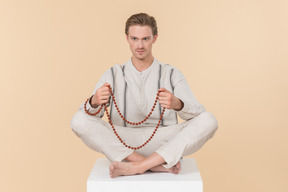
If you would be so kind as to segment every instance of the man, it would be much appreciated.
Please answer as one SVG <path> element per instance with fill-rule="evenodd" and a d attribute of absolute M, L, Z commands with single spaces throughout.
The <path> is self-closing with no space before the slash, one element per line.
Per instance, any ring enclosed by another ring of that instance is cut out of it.
<path fill-rule="evenodd" d="M 86 103 L 81 105 L 79 110 L 74 116 L 71 122 L 72 129 L 82 140 L 87 146 L 94 150 L 104 154 L 112 162 L 110 166 L 110 177 L 114 178 L 121 175 L 130 175 L 141 174 L 148 170 L 155 171 L 163 171 L 178 174 L 181 169 L 180 159 L 184 156 L 195 152 L 202 147 L 204 143 L 212 137 L 218 128 L 217 121 L 211 113 L 205 111 L 205 108 L 197 100 L 191 91 L 189 86 L 182 73 L 174 67 L 167 64 L 162 64 L 153 57 L 152 50 L 152 46 L 157 41 L 158 33 L 155 18 L 144 13 L 140 13 L 131 16 L 127 21 L 125 30 L 126 38 L 132 53 L 131 59 L 123 65 L 115 65 L 105 72 L 102 76 L 100 80 L 96 85 L 92 95 Z M 100 110 L 102 104 L 110 106 L 111 122 L 114 126 L 121 139 L 130 146 L 140 146 L 147 141 L 153 132 L 159 120 L 160 124 L 158 130 L 148 144 L 138 150 L 136 150 L 126 147 L 117 137 L 112 130 L 111 125 L 101 119 L 105 111 L 104 106 Z M 152 113 L 149 113 L 152 107 L 159 91 L 159 101 Z M 178 125 L 177 114 L 186 121 Z M 124 118 L 131 122 L 142 122 L 141 125 L 127 123 Z M 114 102 L 109 91 L 110 86 L 116 102 Z M 165 113 L 160 123 L 159 119 L 165 107 Z M 101 110 L 98 114 L 92 115 L 97 111 Z M 145 118 L 150 114 L 150 119 Z M 124 114 L 121 117 L 118 113 Z"/>

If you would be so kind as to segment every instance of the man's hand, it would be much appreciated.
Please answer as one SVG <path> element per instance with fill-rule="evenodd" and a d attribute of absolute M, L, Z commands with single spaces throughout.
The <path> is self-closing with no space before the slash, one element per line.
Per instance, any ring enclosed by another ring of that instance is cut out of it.
<path fill-rule="evenodd" d="M 108 103 L 109 98 L 110 94 L 108 86 L 110 85 L 108 83 L 104 83 L 99 89 L 98 88 L 96 92 L 93 96 L 91 100 L 91 105 L 93 108 L 97 108 L 98 106 L 103 104 Z"/>
<path fill-rule="evenodd" d="M 159 102 L 161 105 L 161 107 L 163 107 L 167 109 L 173 109 L 177 111 L 183 110 L 182 109 L 184 105 L 182 101 L 176 97 L 170 92 L 164 88 L 162 88 L 158 90 L 160 91 L 159 95 Z"/>

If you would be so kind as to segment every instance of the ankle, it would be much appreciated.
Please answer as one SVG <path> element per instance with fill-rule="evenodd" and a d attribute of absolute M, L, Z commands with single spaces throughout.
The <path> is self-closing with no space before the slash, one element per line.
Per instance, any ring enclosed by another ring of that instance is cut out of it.
<path fill-rule="evenodd" d="M 143 161 L 136 161 L 138 162 L 133 162 L 135 166 L 135 169 L 138 174 L 142 174 L 146 171 L 148 170 L 144 167 Z"/>
<path fill-rule="evenodd" d="M 146 157 L 142 156 L 139 154 L 135 152 L 133 152 L 133 153 L 124 159 L 125 160 L 129 162 L 136 162 L 144 160 Z"/>

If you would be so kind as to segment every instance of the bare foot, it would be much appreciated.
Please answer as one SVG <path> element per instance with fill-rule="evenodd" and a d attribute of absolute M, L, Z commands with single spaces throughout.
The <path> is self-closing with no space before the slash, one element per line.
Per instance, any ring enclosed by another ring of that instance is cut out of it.
<path fill-rule="evenodd" d="M 180 160 L 176 165 L 168 169 L 164 167 L 161 165 L 159 165 L 150 169 L 151 171 L 156 172 L 167 172 L 175 174 L 178 174 L 181 170 L 181 165 Z"/>
<path fill-rule="evenodd" d="M 143 172 L 139 166 L 140 165 L 139 162 L 120 162 L 114 161 L 116 162 L 112 162 L 109 169 L 110 169 L 110 171 L 109 173 L 111 178 L 113 178 L 122 175 L 134 175 L 143 173 Z"/>
<path fill-rule="evenodd" d="M 139 162 L 118 162 L 114 161 L 116 162 L 112 162 L 109 169 L 110 169 L 110 171 L 109 173 L 111 178 L 114 178 L 118 176 L 125 175 L 132 175 L 141 174 L 145 172 L 145 171 L 141 169 L 140 164 Z M 159 165 L 150 169 L 151 171 L 156 172 L 167 172 L 175 174 L 178 174 L 181 170 L 181 165 L 180 160 L 176 165 L 168 169 L 164 167 L 161 165 Z"/>
<path fill-rule="evenodd" d="M 174 169 L 174 173 L 177 174 L 181 171 L 181 165 L 180 161 L 173 167 Z"/>

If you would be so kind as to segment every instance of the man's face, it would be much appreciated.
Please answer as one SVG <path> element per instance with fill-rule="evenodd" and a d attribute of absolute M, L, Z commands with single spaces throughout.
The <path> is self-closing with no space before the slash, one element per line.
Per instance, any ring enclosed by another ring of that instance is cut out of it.
<path fill-rule="evenodd" d="M 152 57 L 152 44 L 155 43 L 156 39 L 157 39 L 157 35 L 156 34 L 153 38 L 152 30 L 150 26 L 144 26 L 137 25 L 133 26 L 130 26 L 128 31 L 128 35 L 126 35 L 127 40 L 130 46 L 131 51 L 133 56 L 134 57 L 140 60 L 144 60 L 147 58 Z"/>

